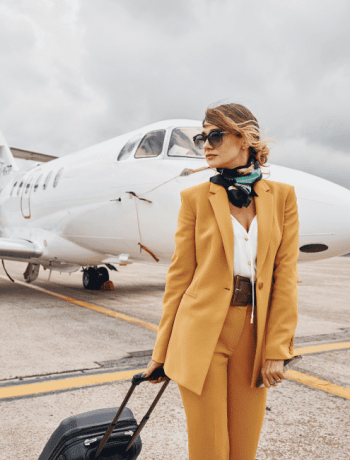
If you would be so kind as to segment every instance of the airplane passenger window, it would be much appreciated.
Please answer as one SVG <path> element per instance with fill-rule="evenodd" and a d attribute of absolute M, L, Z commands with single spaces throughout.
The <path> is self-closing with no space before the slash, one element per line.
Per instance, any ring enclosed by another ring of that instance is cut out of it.
<path fill-rule="evenodd" d="M 26 185 L 25 190 L 25 194 L 28 194 L 31 184 L 31 178 Z"/>
<path fill-rule="evenodd" d="M 39 186 L 39 184 L 43 176 L 42 173 L 37 179 L 34 186 L 34 192 L 36 192 Z"/>
<path fill-rule="evenodd" d="M 172 133 L 168 149 L 168 156 L 189 157 L 194 158 L 198 158 L 205 159 L 204 151 L 196 148 L 193 141 L 193 136 L 202 132 L 202 129 L 193 127 L 194 128 L 175 128 Z"/>
<path fill-rule="evenodd" d="M 54 189 L 56 187 L 58 183 L 64 168 L 62 167 L 57 173 L 54 180 L 53 185 Z"/>
<path fill-rule="evenodd" d="M 43 187 L 44 191 L 47 188 L 49 181 L 52 175 L 52 170 L 47 176 L 44 182 Z"/>
<path fill-rule="evenodd" d="M 154 157 L 158 156 L 162 152 L 163 144 L 165 136 L 165 130 L 156 130 L 158 131 L 153 131 L 145 135 L 140 144 L 135 154 L 135 158 Z"/>
<path fill-rule="evenodd" d="M 17 193 L 17 197 L 19 195 L 22 187 L 24 183 L 25 182 L 21 181 L 18 188 Z"/>
<path fill-rule="evenodd" d="M 11 190 L 10 196 L 12 196 L 13 193 L 17 184 L 18 184 L 17 180 L 13 185 L 12 189 Z"/>
<path fill-rule="evenodd" d="M 137 134 L 137 135 L 130 139 L 124 146 L 121 150 L 118 156 L 117 161 L 126 160 L 130 155 L 138 143 L 142 136 L 141 134 Z"/>

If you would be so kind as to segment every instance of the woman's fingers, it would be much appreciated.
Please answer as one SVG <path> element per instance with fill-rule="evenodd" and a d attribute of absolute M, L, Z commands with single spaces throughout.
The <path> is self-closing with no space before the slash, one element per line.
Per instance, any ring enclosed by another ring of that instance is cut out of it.
<path fill-rule="evenodd" d="M 285 373 L 284 371 L 279 371 L 281 370 L 274 372 L 274 380 L 278 381 L 279 380 L 281 381 L 285 379 L 286 378 Z"/>
<path fill-rule="evenodd" d="M 264 385 L 266 388 L 270 388 L 271 386 L 270 380 L 265 376 L 263 376 L 263 381 Z M 273 381 L 272 379 L 271 382 Z"/>
<path fill-rule="evenodd" d="M 165 381 L 165 377 L 159 377 L 158 380 L 153 380 L 148 382 L 155 384 L 155 383 L 159 383 Z"/>
<path fill-rule="evenodd" d="M 286 378 L 282 372 L 271 372 L 269 376 L 268 375 L 268 380 L 269 380 L 271 385 L 276 385 Z"/>
<path fill-rule="evenodd" d="M 261 371 L 263 381 L 264 385 L 266 388 L 270 388 L 271 385 L 270 384 L 269 376 L 267 372 L 266 366 L 265 364 Z"/>
<path fill-rule="evenodd" d="M 149 377 L 154 370 L 156 368 L 150 367 L 148 364 L 147 370 L 143 373 L 142 377 L 145 378 Z"/>
<path fill-rule="evenodd" d="M 143 378 L 146 378 L 150 376 L 154 370 L 155 370 L 163 365 L 163 363 L 159 363 L 152 360 L 148 363 L 147 368 L 147 369 L 143 374 Z M 163 379 L 165 378 L 159 377 L 158 379 L 154 380 L 149 380 L 150 383 L 158 383 L 162 381 L 162 380 L 159 379 Z"/>
<path fill-rule="evenodd" d="M 284 360 L 266 360 L 261 372 L 262 374 L 264 386 L 268 388 L 272 386 L 276 386 L 280 383 L 286 378 L 284 370 Z"/>
<path fill-rule="evenodd" d="M 147 368 L 147 370 L 143 373 L 143 377 L 146 378 L 156 369 L 162 365 L 161 363 L 158 363 L 152 360 L 148 363 Z"/>

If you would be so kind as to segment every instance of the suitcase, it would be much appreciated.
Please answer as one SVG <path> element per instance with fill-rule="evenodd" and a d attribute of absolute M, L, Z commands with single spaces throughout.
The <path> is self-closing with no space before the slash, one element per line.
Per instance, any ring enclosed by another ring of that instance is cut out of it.
<path fill-rule="evenodd" d="M 170 380 L 164 373 L 164 369 L 160 366 L 147 379 L 143 378 L 142 373 L 134 375 L 130 389 L 120 407 L 101 409 L 88 412 L 69 417 L 62 421 L 49 439 L 38 460 L 91 460 L 95 459 L 102 460 L 135 460 L 139 455 L 142 448 L 140 433 L 149 418 L 151 413 L 165 390 Z M 126 405 L 137 385 L 147 380 L 154 380 L 161 376 L 166 377 L 165 381 L 149 409 L 138 426 L 132 412 Z"/>

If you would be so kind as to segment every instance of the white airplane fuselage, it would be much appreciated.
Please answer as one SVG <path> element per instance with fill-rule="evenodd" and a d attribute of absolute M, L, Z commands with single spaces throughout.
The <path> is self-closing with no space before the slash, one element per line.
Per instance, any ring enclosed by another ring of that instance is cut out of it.
<path fill-rule="evenodd" d="M 140 251 L 140 243 L 147 248 L 159 259 L 159 263 L 169 264 L 174 251 L 174 236 L 180 204 L 180 190 L 208 181 L 215 172 L 209 169 L 178 177 L 185 169 L 196 169 L 208 166 L 204 158 L 193 158 L 168 155 L 168 144 L 173 128 L 184 127 L 197 127 L 200 131 L 201 123 L 191 120 L 170 120 L 152 125 L 35 167 L 27 171 L 15 172 L 0 193 L 0 221 L 2 238 L 16 240 L 26 240 L 34 243 L 41 255 L 25 259 L 27 261 L 60 271 L 74 271 L 84 266 L 135 261 L 157 263 L 151 254 L 144 249 Z M 324 245 L 328 249 L 318 252 L 300 252 L 299 262 L 342 255 L 350 250 L 350 191 L 324 179 L 296 170 L 267 163 L 271 166 L 262 169 L 264 173 L 263 178 L 293 185 L 297 195 L 300 226 L 300 247 L 307 245 Z M 118 161 L 119 152 L 128 140 L 139 134 L 162 129 L 166 131 L 162 153 L 154 157 L 136 158 L 132 155 L 123 161 Z M 44 190 L 44 182 L 50 172 L 52 172 Z M 60 170 L 60 176 L 55 187 L 54 180 Z M 38 177 L 42 175 L 39 185 L 35 188 Z M 12 260 L 24 260 L 14 255 Z"/>

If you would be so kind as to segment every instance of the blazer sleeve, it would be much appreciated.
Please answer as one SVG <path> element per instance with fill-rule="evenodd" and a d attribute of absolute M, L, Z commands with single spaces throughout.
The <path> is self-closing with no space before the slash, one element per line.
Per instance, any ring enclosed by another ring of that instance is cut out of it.
<path fill-rule="evenodd" d="M 297 199 L 293 185 L 292 185 L 285 204 L 284 220 L 282 238 L 279 248 L 276 254 L 273 273 L 274 283 L 272 287 L 272 295 L 266 333 L 266 340 L 265 359 L 287 359 L 293 357 L 293 351 L 294 335 L 297 324 L 298 316 L 298 291 L 297 282 L 298 278 L 297 267 L 297 262 L 299 255 L 299 225 Z"/>
<path fill-rule="evenodd" d="M 163 299 L 163 314 L 160 322 L 155 346 L 152 355 L 152 359 L 157 362 L 164 363 L 168 345 L 175 317 L 183 295 L 191 282 L 196 268 L 195 239 L 195 224 L 196 218 L 188 199 L 185 194 L 181 190 L 181 204 L 178 216 L 177 229 L 175 235 L 175 251 L 172 257 L 171 264 L 167 273 L 165 291 Z"/>

